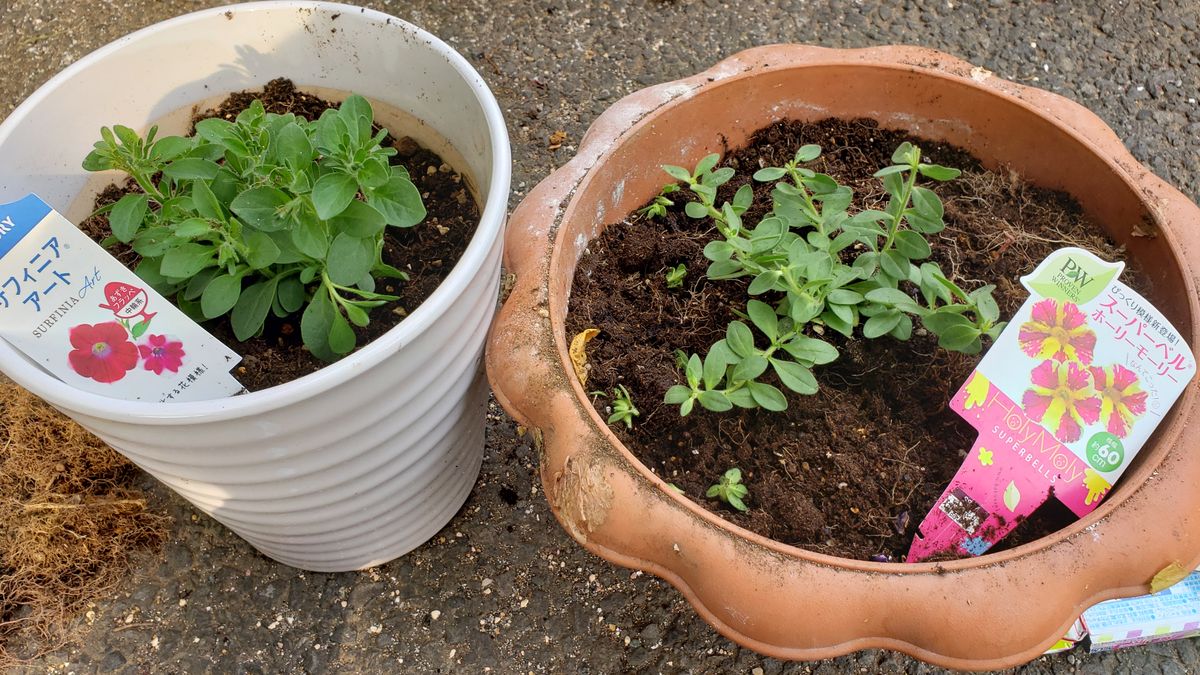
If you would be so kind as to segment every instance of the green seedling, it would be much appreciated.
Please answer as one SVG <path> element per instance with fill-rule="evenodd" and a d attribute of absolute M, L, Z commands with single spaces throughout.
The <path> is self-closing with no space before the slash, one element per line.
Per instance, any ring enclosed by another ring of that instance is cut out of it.
<path fill-rule="evenodd" d="M 748 488 L 741 483 L 742 474 L 739 468 L 731 468 L 723 474 L 718 483 L 708 488 L 706 494 L 707 498 L 717 498 L 733 507 L 739 511 L 745 512 L 750 509 L 745 505 L 744 500 L 748 495 Z"/>
<path fill-rule="evenodd" d="M 628 429 L 632 429 L 634 417 L 640 416 L 640 411 L 634 406 L 627 388 L 623 385 L 617 385 L 617 388 L 613 389 L 613 400 L 611 406 L 611 412 L 607 420 L 608 424 L 624 423 Z M 602 391 L 594 391 L 589 393 L 593 397 L 602 397 L 607 395 Z"/>
<path fill-rule="evenodd" d="M 101 139 L 82 163 L 87 171 L 120 170 L 130 175 L 141 189 L 106 208 L 113 235 L 105 244 L 126 243 L 142 258 L 135 272 L 198 321 L 228 315 L 238 341 L 260 334 L 269 313 L 281 318 L 299 314 L 303 343 L 318 357 L 331 362 L 355 349 L 356 335 L 351 325 L 362 327 L 369 323 L 368 311 L 398 297 L 376 291 L 376 278 L 408 279 L 406 273 L 383 262 L 381 255 L 386 227 L 410 227 L 424 219 L 426 211 L 406 169 L 388 162 L 397 152 L 382 145 L 388 131 L 373 131 L 373 110 L 364 98 L 354 95 L 313 122 L 296 116 L 266 113 L 258 100 L 233 121 L 213 118 L 197 122 L 195 137 L 156 137 L 156 126 L 143 138 L 123 125 L 101 129 Z"/>
<path fill-rule="evenodd" d="M 671 183 L 664 186 L 660 192 L 649 205 L 648 205 L 637 212 L 651 219 L 662 217 L 666 215 L 668 207 L 674 206 L 674 202 L 666 197 L 666 195 L 676 192 L 680 189 L 677 184 Z"/>
<path fill-rule="evenodd" d="M 666 275 L 666 285 L 668 289 L 681 288 L 687 272 L 686 265 L 682 263 L 673 268 L 668 268 Z"/>
<path fill-rule="evenodd" d="M 802 166 L 820 157 L 820 147 L 806 144 L 782 167 L 768 167 L 755 172 L 754 181 L 772 183 L 772 209 L 752 226 L 741 219 L 754 200 L 750 183 L 739 187 L 731 201 L 716 205 L 717 188 L 735 177 L 732 167 L 717 168 L 719 155 L 705 156 L 693 172 L 674 165 L 662 168 L 696 197 L 683 208 L 688 217 L 710 220 L 719 238 L 708 243 L 703 253 L 711 262 L 706 275 L 715 280 L 750 277 L 746 310 L 727 326 L 726 337 L 713 344 L 707 354 L 679 359 L 686 383 L 669 388 L 664 402 L 679 405 L 681 415 L 688 415 L 696 404 L 715 413 L 738 407 L 786 410 L 787 398 L 779 388 L 760 379 L 770 370 L 787 390 L 810 396 L 819 389 L 811 368 L 836 360 L 838 349 L 820 338 L 829 328 L 850 337 L 857 328 L 868 340 L 886 335 L 906 341 L 913 332 L 913 317 L 939 338 L 940 347 L 966 353 L 979 353 L 984 335 L 994 340 L 1004 328 L 990 284 L 968 292 L 945 276 L 934 262 L 920 262 L 932 254 L 926 236 L 943 230 L 943 205 L 935 193 L 916 184 L 918 176 L 942 182 L 959 176 L 958 170 L 922 162 L 920 149 L 906 141 L 893 152 L 892 164 L 876 172 L 890 198 L 884 210 L 850 211 L 854 192 L 831 177 Z"/>

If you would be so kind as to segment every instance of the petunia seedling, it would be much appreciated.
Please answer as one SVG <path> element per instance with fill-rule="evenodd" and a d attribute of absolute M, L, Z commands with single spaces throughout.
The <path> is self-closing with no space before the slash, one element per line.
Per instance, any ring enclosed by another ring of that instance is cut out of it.
<path fill-rule="evenodd" d="M 384 234 L 388 227 L 410 227 L 425 219 L 425 207 L 405 168 L 389 163 L 396 150 L 383 144 L 389 132 L 374 127 L 372 107 L 363 97 L 352 94 L 337 110 L 328 110 L 316 120 L 266 113 L 261 102 L 255 101 L 232 121 L 215 118 L 197 122 L 195 137 L 158 137 L 154 126 L 144 138 L 123 125 L 101 129 L 101 139 L 82 164 L 89 171 L 117 169 L 129 174 L 141 189 L 105 208 L 113 235 L 105 244 L 125 243 L 141 257 L 136 274 L 194 318 L 205 321 L 228 315 L 236 338 L 244 341 L 262 332 L 268 313 L 281 318 L 299 315 L 302 342 L 320 359 L 331 361 L 354 350 L 357 339 L 353 328 L 369 325 L 368 311 L 398 297 L 376 291 L 377 279 L 407 279 L 406 273 L 382 261 Z"/>
<path fill-rule="evenodd" d="M 742 475 L 740 469 L 735 467 L 728 470 L 723 474 L 718 483 L 708 488 L 706 494 L 707 498 L 716 498 L 728 504 L 739 511 L 745 512 L 749 510 L 744 501 L 748 496 L 748 487 L 741 483 Z"/>

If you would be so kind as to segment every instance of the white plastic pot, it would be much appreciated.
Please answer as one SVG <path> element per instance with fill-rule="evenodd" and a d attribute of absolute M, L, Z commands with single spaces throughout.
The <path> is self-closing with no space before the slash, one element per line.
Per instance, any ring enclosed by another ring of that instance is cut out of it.
<path fill-rule="evenodd" d="M 270 557 L 293 566 L 322 572 L 360 569 L 391 560 L 423 543 L 449 521 L 468 496 L 481 467 L 487 388 L 480 365 L 485 333 L 494 313 L 511 168 L 508 138 L 500 109 L 482 79 L 463 58 L 437 38 L 392 16 L 356 7 L 316 2 L 263 2 L 195 12 L 133 33 L 83 58 L 36 91 L 0 127 L 0 201 L 8 202 L 33 191 L 62 213 L 87 190 L 88 174 L 79 166 L 103 125 L 122 124 L 141 129 L 170 113 L 232 91 L 261 86 L 274 77 L 287 76 L 299 85 L 352 91 L 410 113 L 421 122 L 413 136 L 443 136 L 462 159 L 458 169 L 474 187 L 483 207 L 477 233 L 445 281 L 398 326 L 352 355 L 313 374 L 270 389 L 222 400 L 164 404 L 122 401 L 81 392 L 53 378 L 0 339 L 0 368 L 12 379 L 42 397 Z"/>

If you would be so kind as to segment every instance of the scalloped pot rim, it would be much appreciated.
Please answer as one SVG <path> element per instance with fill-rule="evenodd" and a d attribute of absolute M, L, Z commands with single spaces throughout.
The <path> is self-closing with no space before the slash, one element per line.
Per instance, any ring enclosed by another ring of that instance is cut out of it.
<path fill-rule="evenodd" d="M 267 12 L 291 11 L 329 15 L 352 13 L 369 22 L 407 35 L 439 54 L 470 89 L 487 123 L 492 157 L 490 169 L 492 176 L 477 231 L 460 259 L 434 293 L 391 330 L 350 355 L 315 372 L 280 385 L 226 399 L 166 404 L 124 401 L 84 392 L 62 383 L 28 361 L 9 345 L 0 340 L 0 357 L 13 380 L 59 407 L 106 419 L 145 425 L 178 425 L 241 418 L 274 410 L 317 396 L 354 378 L 356 374 L 379 364 L 436 323 L 491 253 L 493 243 L 503 232 L 511 175 L 511 153 L 506 125 L 498 103 L 478 72 L 455 50 L 434 35 L 410 23 L 380 11 L 345 4 L 305 0 L 277 0 L 215 7 L 186 14 L 132 32 L 79 59 L 38 88 L 0 124 L 0 143 L 4 142 L 23 118 L 31 114 L 63 84 L 122 50 L 131 50 L 167 31 L 182 31 L 191 26 L 202 26 L 219 15 L 231 21 L 239 16 Z"/>
<path fill-rule="evenodd" d="M 841 50 L 778 44 L 744 51 L 693 77 L 644 89 L 619 100 L 590 127 L 575 158 L 535 188 L 513 214 L 505 262 L 518 279 L 489 337 L 487 367 L 497 398 L 516 419 L 545 432 L 542 474 L 548 499 L 563 526 L 589 549 L 616 563 L 650 570 L 679 587 L 703 616 L 730 638 L 766 654 L 788 658 L 821 658 L 869 647 L 892 648 L 941 665 L 963 668 L 1002 668 L 1034 658 L 1059 637 L 1082 610 L 1100 600 L 1146 592 L 1153 563 L 1129 564 L 1130 572 L 1079 586 L 1039 611 L 1062 615 L 1043 621 L 1040 638 L 1023 635 L 1002 646 L 992 642 L 978 653 L 966 653 L 905 627 L 868 628 L 827 641 L 761 630 L 764 617 L 742 619 L 727 606 L 728 595 L 696 589 L 712 583 L 712 577 L 668 563 L 611 524 L 624 498 L 666 513 L 673 528 L 716 532 L 783 560 L 776 571 L 823 569 L 855 574 L 857 580 L 883 577 L 919 584 L 933 576 L 969 576 L 980 581 L 1045 570 L 1060 577 L 1071 548 L 1087 548 L 1129 526 L 1130 514 L 1158 503 L 1149 497 L 1179 484 L 1179 475 L 1200 475 L 1200 463 L 1170 450 L 1183 443 L 1184 418 L 1195 416 L 1198 400 L 1193 382 L 1116 494 L 1092 514 L 1057 533 L 1008 551 L 969 560 L 911 565 L 847 560 L 788 546 L 737 527 L 671 491 L 622 445 L 591 405 L 569 366 L 564 329 L 566 301 L 577 258 L 610 209 L 623 215 L 636 205 L 635 185 L 659 135 L 661 145 L 717 133 L 686 108 L 722 100 L 716 90 L 756 76 L 778 88 L 790 73 L 813 69 L 837 69 L 847 90 L 861 96 L 844 71 L 847 67 L 909 75 L 934 98 L 934 88 L 970 89 L 993 108 L 979 118 L 994 123 L 1004 105 L 1047 128 L 1061 148 L 1084 155 L 1107 172 L 1105 193 L 1126 201 L 1112 204 L 1150 217 L 1161 234 L 1155 242 L 1129 242 L 1136 254 L 1168 256 L 1160 286 L 1182 288 L 1172 304 L 1184 332 L 1195 338 L 1200 314 L 1194 258 L 1200 250 L 1200 236 L 1179 226 L 1200 216 L 1200 209 L 1138 164 L 1111 131 L 1092 113 L 1065 98 L 1005 81 L 953 57 L 923 48 L 893 47 Z M 628 494 L 609 500 L 607 522 L 577 505 L 587 500 L 576 484 L 588 482 L 578 467 L 589 462 L 606 467 L 608 484 L 654 497 L 648 500 Z M 1141 557 L 1172 551 L 1181 562 L 1200 563 L 1200 524 L 1184 515 L 1178 545 L 1151 547 Z M 952 143 L 968 146 L 970 119 L 940 120 Z M 699 158 L 703 140 L 682 147 Z M 690 136 L 676 128 L 691 124 L 703 130 Z M 1138 556 L 1130 544 L 1112 555 Z M 747 118 L 759 113 L 744 111 L 763 101 L 753 100 L 741 107 Z M 1153 474 L 1167 465 L 1176 472 Z M 752 97 L 749 85 L 737 92 Z M 1074 574 L 1093 576 L 1093 568 Z"/>

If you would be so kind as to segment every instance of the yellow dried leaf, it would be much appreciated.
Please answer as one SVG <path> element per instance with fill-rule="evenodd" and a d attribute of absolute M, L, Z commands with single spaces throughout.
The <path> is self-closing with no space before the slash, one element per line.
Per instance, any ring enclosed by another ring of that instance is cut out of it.
<path fill-rule="evenodd" d="M 1156 593 L 1165 589 L 1177 583 L 1187 577 L 1190 572 L 1176 562 L 1172 562 L 1157 573 L 1150 582 L 1150 587 L 1151 593 Z"/>
<path fill-rule="evenodd" d="M 577 334 L 572 340 L 569 349 L 569 356 L 581 385 L 586 385 L 588 370 L 587 365 L 586 344 L 597 335 L 600 333 L 599 329 L 592 328 L 588 328 Z"/>

